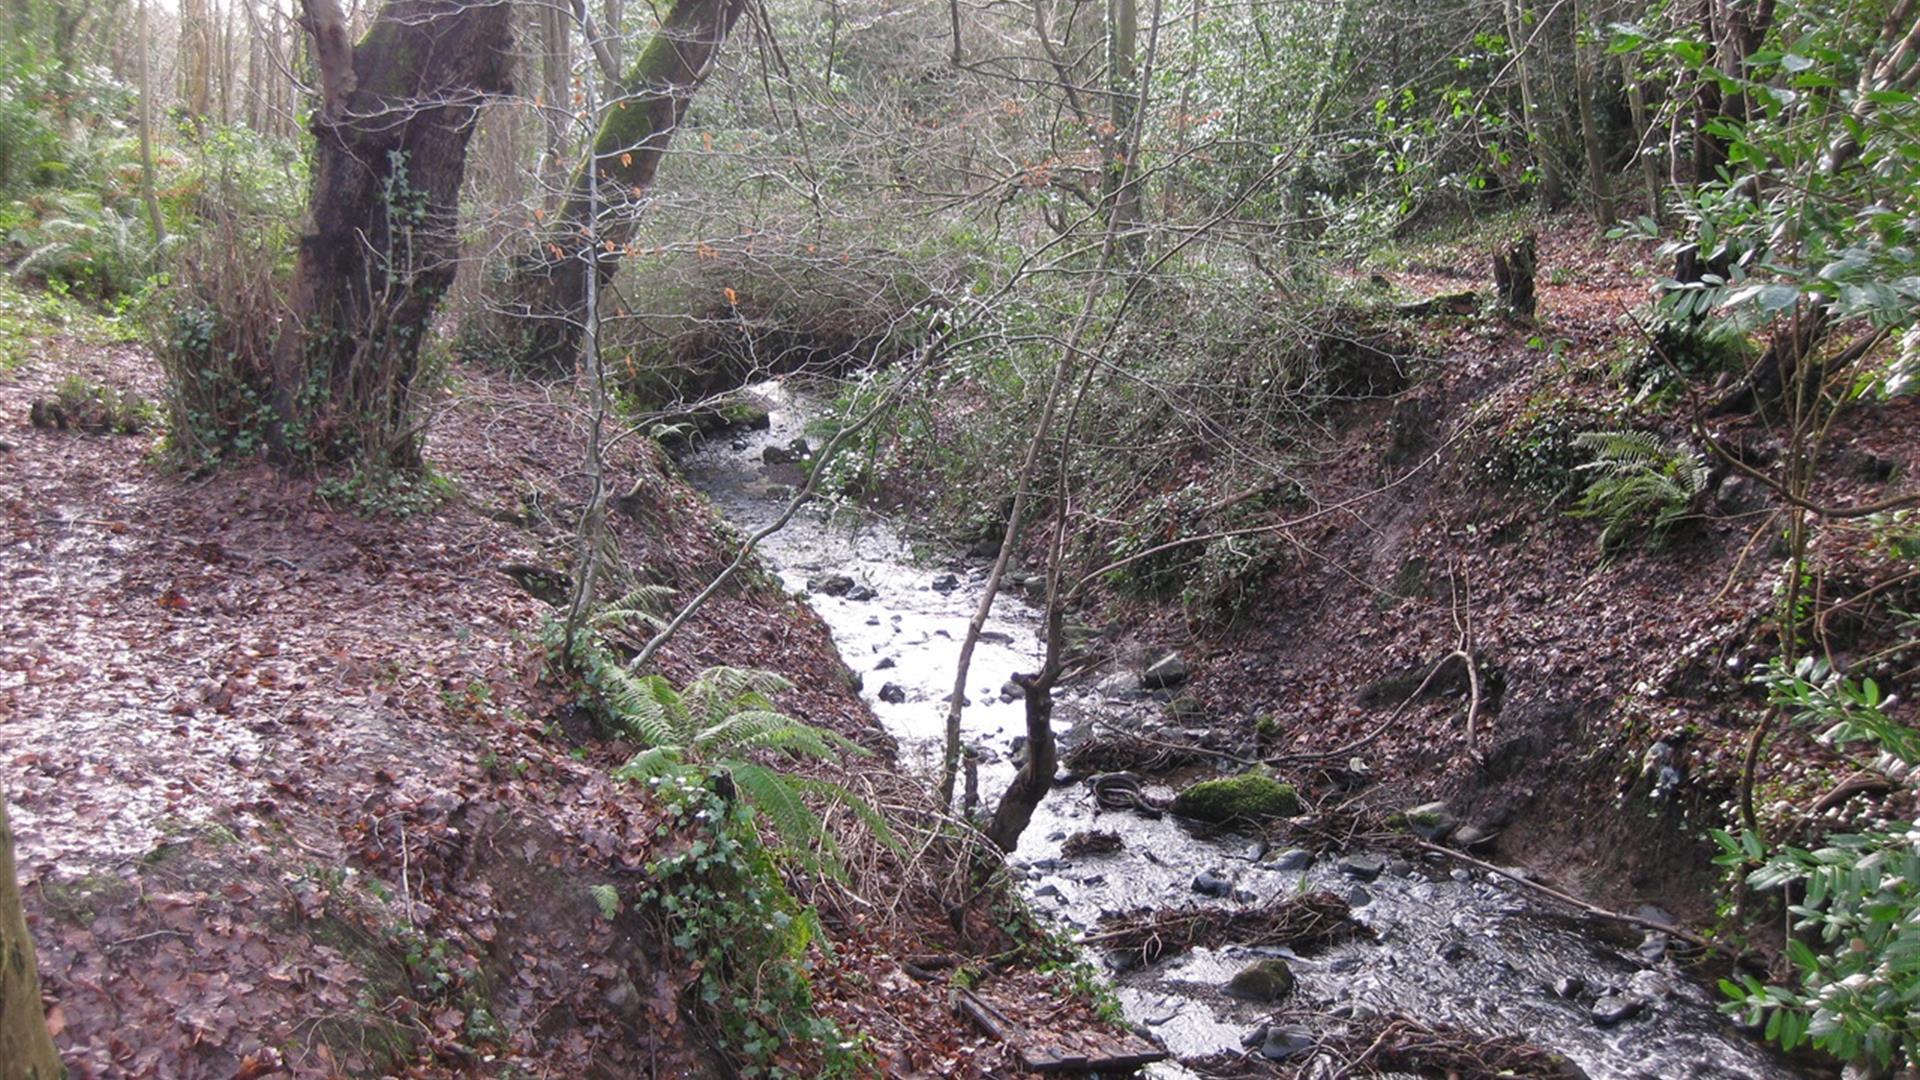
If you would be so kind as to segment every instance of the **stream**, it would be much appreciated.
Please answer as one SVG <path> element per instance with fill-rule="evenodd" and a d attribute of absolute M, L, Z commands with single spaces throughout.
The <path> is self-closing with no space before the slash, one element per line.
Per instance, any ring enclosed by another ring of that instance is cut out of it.
<path fill-rule="evenodd" d="M 1357 940 L 1300 957 L 1282 949 L 1204 948 L 1112 977 L 1128 1018 L 1181 1058 L 1235 1050 L 1275 1014 L 1274 1008 L 1228 998 L 1219 989 L 1242 967 L 1263 954 L 1288 958 L 1299 984 L 1284 1009 L 1291 1023 L 1310 1010 L 1309 1028 L 1347 1016 L 1398 1013 L 1484 1035 L 1517 1035 L 1563 1054 L 1594 1078 L 1767 1078 L 1805 1075 L 1733 1028 L 1715 1009 L 1716 995 L 1665 958 L 1662 944 L 1566 912 L 1506 879 L 1477 870 L 1389 859 L 1377 878 L 1363 882 L 1330 855 L 1293 870 L 1244 835 L 1192 831 L 1174 818 L 1098 810 L 1084 784 L 1057 786 L 1039 807 L 1013 861 L 1034 909 L 1074 933 L 1092 927 L 1104 910 L 1260 901 L 1304 888 L 1324 888 L 1346 898 L 1377 940 Z M 857 510 L 814 503 L 759 547 L 764 562 L 825 619 L 847 664 L 864 678 L 864 695 L 900 746 L 903 766 L 935 775 L 954 663 L 984 580 L 984 565 L 917 542 L 898 523 Z M 776 519 L 802 478 L 798 467 L 765 460 L 782 457 L 818 406 L 779 384 L 754 388 L 772 408 L 768 430 L 717 434 L 681 456 L 686 475 L 736 527 L 750 532 Z M 980 800 L 989 809 L 1015 771 L 1009 744 L 1024 731 L 1023 706 L 1000 693 L 1012 674 L 1039 666 L 1038 613 L 1011 588 L 1002 592 L 971 666 L 964 738 L 981 751 Z M 1062 689 L 1055 722 L 1066 744 L 1096 720 L 1119 724 L 1161 711 L 1157 702 L 1116 698 L 1091 687 Z M 1062 858 L 1063 840 L 1095 827 L 1121 835 L 1121 851 Z M 1206 901 L 1193 888 L 1201 874 L 1231 882 L 1232 898 Z M 1172 1063 L 1149 1068 L 1149 1075 L 1180 1078 L 1195 1074 Z"/>

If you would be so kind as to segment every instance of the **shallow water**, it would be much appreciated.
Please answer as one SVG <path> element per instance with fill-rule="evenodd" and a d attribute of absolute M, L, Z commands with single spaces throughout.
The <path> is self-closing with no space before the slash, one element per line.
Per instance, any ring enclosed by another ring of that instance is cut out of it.
<path fill-rule="evenodd" d="M 1299 986 L 1285 1010 L 1297 1015 L 1305 1004 L 1325 1019 L 1338 1011 L 1398 1012 L 1488 1035 L 1515 1034 L 1562 1053 L 1596 1078 L 1770 1078 L 1802 1075 L 1728 1025 L 1715 1009 L 1713 996 L 1663 959 L 1648 960 L 1610 928 L 1570 916 L 1493 874 L 1398 862 L 1372 883 L 1359 884 L 1326 858 L 1302 871 L 1275 870 L 1245 836 L 1195 833 L 1176 820 L 1099 811 L 1083 786 L 1057 787 L 1038 809 L 1015 859 L 1035 908 L 1073 929 L 1086 929 L 1105 911 L 1205 903 L 1191 887 L 1202 871 L 1232 878 L 1244 903 L 1316 886 L 1359 901 L 1354 912 L 1378 937 L 1291 959 Z M 873 595 L 865 599 L 811 596 L 880 721 L 899 739 L 904 763 L 934 773 L 958 651 L 984 579 L 982 566 L 930 560 L 894 522 L 856 510 L 809 506 L 760 546 L 763 559 L 790 589 L 801 592 L 817 574 L 845 574 Z M 1167 958 L 1148 969 L 1116 975 L 1117 990 L 1130 1020 L 1155 1034 L 1180 1058 L 1236 1049 L 1274 1010 L 1223 997 L 1217 989 L 1252 957 L 1277 951 L 1229 947 Z M 718 436 L 683 457 L 685 473 L 735 525 L 750 532 L 778 517 L 799 478 L 796 469 L 763 464 L 762 450 L 801 437 L 811 403 L 771 384 L 757 389 L 774 405 L 768 431 Z M 982 751 L 981 798 L 989 807 L 1013 773 L 1008 744 L 1025 730 L 1022 706 L 999 695 L 1012 674 L 1038 666 L 1038 613 L 1004 590 L 973 661 L 964 720 L 965 739 Z M 1061 727 L 1122 714 L 1132 706 L 1082 690 L 1063 692 L 1056 718 Z M 1064 838 L 1091 827 L 1120 833 L 1123 851 L 1062 860 Z M 1590 1014 L 1597 996 L 1630 993 L 1646 1001 L 1643 1012 L 1612 1027 L 1599 1027 Z M 1190 1076 L 1177 1066 L 1164 1066 L 1159 1075 Z M 951 590 L 934 588 L 947 573 L 956 579 Z M 1584 987 L 1562 998 L 1570 978 Z"/>

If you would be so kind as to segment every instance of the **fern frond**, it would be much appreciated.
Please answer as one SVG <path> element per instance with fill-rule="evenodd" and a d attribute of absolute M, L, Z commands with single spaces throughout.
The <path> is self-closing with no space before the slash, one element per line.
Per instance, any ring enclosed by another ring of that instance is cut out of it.
<path fill-rule="evenodd" d="M 682 771 L 685 767 L 680 748 L 676 746 L 655 746 L 637 753 L 624 764 L 613 771 L 613 779 L 629 782 L 644 783 Z"/>
<path fill-rule="evenodd" d="M 906 852 L 881 814 L 872 806 L 844 786 L 834 782 L 818 778 L 796 777 L 791 782 L 803 792 L 824 798 L 849 810 L 880 842 L 888 851 L 904 857 Z"/>
<path fill-rule="evenodd" d="M 618 600 L 603 607 L 593 615 L 592 621 L 595 626 L 625 626 L 634 622 L 642 622 L 657 629 L 665 626 L 667 620 L 659 613 L 660 601 L 675 594 L 676 590 L 665 585 L 640 585 Z"/>
<path fill-rule="evenodd" d="M 1604 523 L 1599 540 L 1603 552 L 1611 553 L 1632 537 L 1646 532 L 1657 545 L 1671 530 L 1691 516 L 1696 502 L 1706 489 L 1710 474 L 1703 458 L 1686 446 L 1669 446 L 1651 433 L 1635 431 L 1598 431 L 1577 435 L 1575 445 L 1592 453 L 1594 458 L 1578 468 L 1593 475 L 1584 493 L 1568 512 L 1573 517 L 1601 519 Z"/>
<path fill-rule="evenodd" d="M 657 675 L 635 676 L 625 671 L 617 664 L 607 664 L 599 672 L 606 681 L 605 699 L 617 722 L 651 746 L 686 746 L 692 738 L 691 724 L 680 696 L 665 679 Z"/>
<path fill-rule="evenodd" d="M 818 730 L 784 714 L 763 709 L 749 709 L 734 713 L 702 730 L 693 740 L 693 744 L 700 752 L 728 755 L 764 748 L 785 749 L 806 757 L 823 758 L 830 755 L 827 743 Z"/>
<path fill-rule="evenodd" d="M 765 818 L 785 847 L 816 870 L 837 881 L 846 878 L 838 859 L 838 846 L 817 815 L 806 803 L 797 780 L 760 764 L 730 759 L 724 763 L 742 797 Z"/>
<path fill-rule="evenodd" d="M 791 688 L 793 684 L 784 677 L 770 671 L 721 665 L 708 668 L 699 673 L 683 692 L 689 711 L 711 722 L 722 719 L 730 713 L 744 708 L 771 709 L 770 696 Z"/>

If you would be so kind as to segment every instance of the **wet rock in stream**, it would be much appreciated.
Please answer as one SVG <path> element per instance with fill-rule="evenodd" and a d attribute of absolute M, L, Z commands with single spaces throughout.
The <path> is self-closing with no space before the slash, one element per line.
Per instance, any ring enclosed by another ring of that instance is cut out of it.
<path fill-rule="evenodd" d="M 1284 959 L 1273 957 L 1258 960 L 1242 968 L 1229 981 L 1222 992 L 1231 997 L 1261 1003 L 1272 1003 L 1284 999 L 1294 991 L 1296 981 L 1290 967 Z"/>
<path fill-rule="evenodd" d="M 877 696 L 880 701 L 891 704 L 903 704 L 907 697 L 905 689 L 896 683 L 887 682 L 879 689 Z"/>

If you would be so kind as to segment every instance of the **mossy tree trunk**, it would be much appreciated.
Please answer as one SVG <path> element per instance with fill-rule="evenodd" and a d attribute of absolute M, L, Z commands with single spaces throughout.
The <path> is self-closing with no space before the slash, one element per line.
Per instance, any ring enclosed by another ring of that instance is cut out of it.
<path fill-rule="evenodd" d="M 13 840 L 4 795 L 0 793 L 0 1066 L 6 1076 L 34 1080 L 47 1080 L 65 1075 L 47 1028 L 41 1002 L 33 942 L 26 926 L 16 876 Z"/>
<path fill-rule="evenodd" d="M 744 0 L 675 0 L 627 73 L 621 93 L 605 110 L 586 162 L 575 172 L 566 203 L 538 250 L 526 258 L 500 302 L 501 344 L 522 369 L 558 374 L 570 371 L 579 358 L 587 319 L 588 273 L 598 272 L 601 286 L 610 282 L 623 247 L 631 237 L 637 211 L 645 199 L 672 138 L 744 6 Z M 587 255 L 593 247 L 600 249 L 597 259 Z"/>
<path fill-rule="evenodd" d="M 324 462 L 354 459 L 374 466 L 410 468 L 418 464 L 419 438 L 411 397 L 421 346 L 435 310 L 455 277 L 458 257 L 458 202 L 469 141 L 479 110 L 490 98 L 510 90 L 512 9 L 504 0 L 386 0 L 366 36 L 351 46 L 337 0 L 307 0 L 304 22 L 313 36 L 324 98 L 311 123 L 316 137 L 309 219 L 299 245 L 290 304 L 299 332 L 281 335 L 274 360 L 274 400 L 280 419 L 275 448 L 287 460 Z"/>

